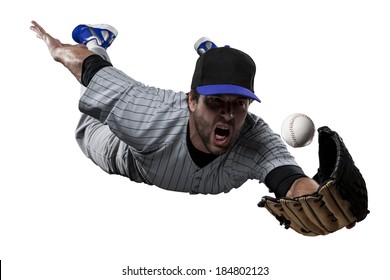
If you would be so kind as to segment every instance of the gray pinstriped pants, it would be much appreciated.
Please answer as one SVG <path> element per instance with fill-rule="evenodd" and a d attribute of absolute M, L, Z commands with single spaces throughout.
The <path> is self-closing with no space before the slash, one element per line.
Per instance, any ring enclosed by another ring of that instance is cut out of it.
<path fill-rule="evenodd" d="M 110 174 L 116 174 L 128 177 L 132 180 L 138 182 L 142 182 L 135 167 L 135 163 L 131 154 L 129 147 L 112 133 L 108 126 L 103 124 L 98 120 L 82 113 L 78 124 L 76 128 L 76 140 L 79 146 L 85 155 L 106 172 Z M 93 48 L 91 50 L 105 59 L 105 60 L 110 61 L 106 50 L 102 48 Z M 86 88 L 81 85 L 81 95 L 85 92 Z"/>

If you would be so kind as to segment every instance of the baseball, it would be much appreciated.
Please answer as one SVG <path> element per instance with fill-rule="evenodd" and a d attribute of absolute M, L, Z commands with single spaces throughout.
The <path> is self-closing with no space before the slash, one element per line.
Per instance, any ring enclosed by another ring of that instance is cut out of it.
<path fill-rule="evenodd" d="M 315 133 L 315 126 L 313 122 L 307 115 L 300 113 L 294 113 L 286 118 L 283 122 L 281 131 L 282 137 L 287 144 L 294 148 L 307 146 L 311 143 Z"/>

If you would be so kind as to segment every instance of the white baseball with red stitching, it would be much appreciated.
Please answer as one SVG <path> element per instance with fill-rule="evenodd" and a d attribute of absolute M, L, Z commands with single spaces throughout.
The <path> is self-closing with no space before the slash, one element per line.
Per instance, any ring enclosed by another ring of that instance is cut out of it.
<path fill-rule="evenodd" d="M 307 146 L 311 143 L 315 133 L 315 126 L 312 120 L 307 115 L 300 113 L 296 113 L 287 117 L 283 122 L 281 131 L 282 137 L 287 144 L 294 148 Z"/>

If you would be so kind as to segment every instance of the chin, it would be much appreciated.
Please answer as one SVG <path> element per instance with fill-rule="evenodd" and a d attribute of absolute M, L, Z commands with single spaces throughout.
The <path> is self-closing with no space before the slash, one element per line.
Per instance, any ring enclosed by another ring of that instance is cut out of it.
<path fill-rule="evenodd" d="M 222 146 L 216 146 L 212 145 L 214 146 L 208 147 L 208 150 L 211 154 L 216 155 L 222 155 L 226 153 L 230 148 L 230 145 L 221 147 Z"/>
<path fill-rule="evenodd" d="M 214 137 L 213 138 L 209 143 L 208 147 L 207 147 L 210 153 L 216 155 L 221 155 L 226 153 L 227 152 L 228 152 L 232 145 L 232 137 L 227 137 L 224 141 L 220 141 Z"/>

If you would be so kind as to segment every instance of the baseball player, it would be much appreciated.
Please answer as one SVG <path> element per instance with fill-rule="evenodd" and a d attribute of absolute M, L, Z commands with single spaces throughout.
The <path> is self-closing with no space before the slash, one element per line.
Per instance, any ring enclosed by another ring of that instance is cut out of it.
<path fill-rule="evenodd" d="M 79 25 L 73 30 L 72 37 L 79 44 L 75 45 L 64 44 L 50 35 L 37 23 L 33 21 L 31 28 L 46 44 L 54 60 L 63 64 L 83 86 L 79 106 L 82 115 L 76 130 L 76 139 L 83 153 L 107 173 L 123 175 L 135 182 L 150 184 L 168 190 L 186 192 L 193 194 L 218 194 L 239 187 L 249 179 L 255 179 L 264 184 L 278 197 L 295 197 L 315 193 L 319 187 L 319 183 L 305 175 L 285 146 L 279 135 L 274 133 L 263 119 L 249 112 L 248 108 L 252 101 L 260 102 L 253 89 L 256 66 L 250 56 L 239 50 L 228 47 L 215 47 L 202 53 L 197 60 L 191 86 L 189 92 L 178 92 L 147 86 L 133 79 L 112 65 L 106 51 L 117 36 L 117 30 L 109 25 Z"/>

